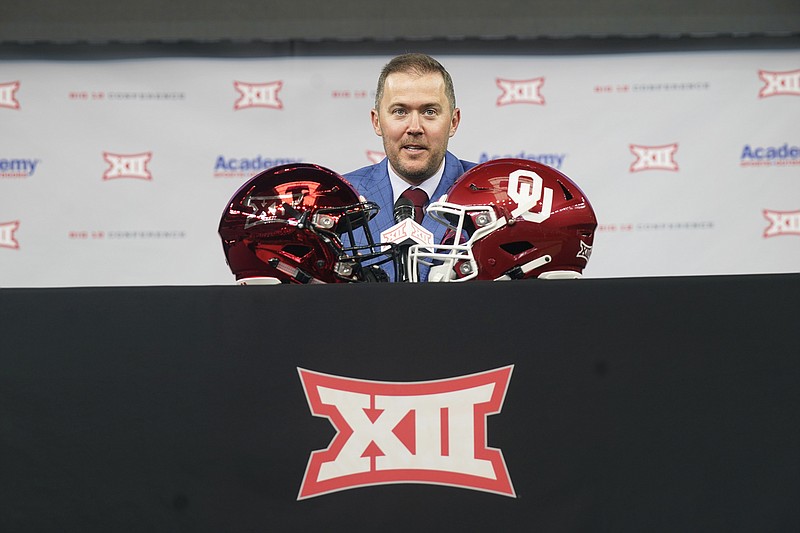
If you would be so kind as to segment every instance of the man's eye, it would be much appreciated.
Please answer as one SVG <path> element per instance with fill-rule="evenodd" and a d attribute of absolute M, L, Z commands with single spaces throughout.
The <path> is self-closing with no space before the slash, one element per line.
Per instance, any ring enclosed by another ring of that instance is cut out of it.
<path fill-rule="evenodd" d="M 428 116 L 434 116 L 437 114 L 435 109 L 428 109 L 424 111 L 424 114 Z"/>
<path fill-rule="evenodd" d="M 399 108 L 393 110 L 392 113 L 396 115 L 405 115 L 406 113 L 407 112 L 403 109 Z"/>

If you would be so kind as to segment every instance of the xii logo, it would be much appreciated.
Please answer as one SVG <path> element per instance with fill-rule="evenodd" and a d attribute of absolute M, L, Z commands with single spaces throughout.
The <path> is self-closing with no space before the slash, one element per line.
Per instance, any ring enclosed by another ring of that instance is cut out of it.
<path fill-rule="evenodd" d="M 136 154 L 117 154 L 104 152 L 103 157 L 110 166 L 103 175 L 103 180 L 108 180 L 120 178 L 130 178 L 148 180 L 152 180 L 152 176 L 148 168 L 148 164 L 152 158 L 152 152 Z"/>
<path fill-rule="evenodd" d="M 234 81 L 234 88 L 239 92 L 240 96 L 234 104 L 234 110 L 256 107 L 279 109 L 283 109 L 283 104 L 278 95 L 279 92 L 283 85 L 283 81 L 277 81 L 265 83 L 250 83 Z"/>
<path fill-rule="evenodd" d="M 496 106 L 501 106 L 515 104 L 528 104 L 545 105 L 545 100 L 541 93 L 541 89 L 545 81 L 543 76 L 538 78 L 523 80 L 512 80 L 497 78 L 496 85 L 501 89 L 502 93 L 498 98 L 496 102 Z"/>
<path fill-rule="evenodd" d="M 765 84 L 759 92 L 759 98 L 782 95 L 800 95 L 800 70 L 781 72 L 773 72 L 761 70 L 758 75 Z"/>
<path fill-rule="evenodd" d="M 19 244 L 14 235 L 18 229 L 20 224 L 19 221 L 8 222 L 0 223 L 0 248 L 19 249 Z"/>
<path fill-rule="evenodd" d="M 15 82 L 0 83 L 0 107 L 3 107 L 13 109 L 19 109 L 20 105 L 15 95 L 20 86 L 20 81 L 13 81 Z"/>
<path fill-rule="evenodd" d="M 487 416 L 501 412 L 513 365 L 476 374 L 425 382 L 379 382 L 328 375 L 297 368 L 313 416 L 328 418 L 337 431 L 327 449 L 312 451 L 298 496 L 298 500 L 352 488 L 386 484 L 407 483 L 437 484 L 477 490 L 516 497 L 501 450 L 487 447 Z"/>
<path fill-rule="evenodd" d="M 636 160 L 632 163 L 629 172 L 635 172 L 651 170 L 659 170 L 678 171 L 678 165 L 674 158 L 678 148 L 677 142 L 669 145 L 655 146 L 647 146 L 631 144 L 629 147 L 631 152 L 636 156 Z"/>

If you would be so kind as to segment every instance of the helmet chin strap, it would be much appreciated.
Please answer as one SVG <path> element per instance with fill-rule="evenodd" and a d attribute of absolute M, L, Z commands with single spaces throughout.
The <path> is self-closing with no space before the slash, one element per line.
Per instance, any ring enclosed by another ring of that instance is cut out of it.
<path fill-rule="evenodd" d="M 543 266 L 551 261 L 552 259 L 550 255 L 543 255 L 525 264 L 515 267 L 493 281 L 503 281 L 515 279 L 522 279 L 529 272 Z"/>

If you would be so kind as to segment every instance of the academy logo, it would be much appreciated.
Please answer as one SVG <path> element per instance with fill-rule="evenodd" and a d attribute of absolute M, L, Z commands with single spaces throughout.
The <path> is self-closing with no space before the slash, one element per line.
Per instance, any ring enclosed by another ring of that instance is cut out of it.
<path fill-rule="evenodd" d="M 500 154 L 495 154 L 491 155 L 487 152 L 482 152 L 477 162 L 480 164 L 492 160 L 504 158 L 508 158 L 525 159 L 538 162 L 549 166 L 558 169 L 562 167 L 567 154 L 565 153 L 531 153 L 522 151 L 518 153 Z"/>
<path fill-rule="evenodd" d="M 501 106 L 515 104 L 530 104 L 545 105 L 545 100 L 541 93 L 541 89 L 545 81 L 544 77 L 525 80 L 510 80 L 497 78 L 496 83 L 502 92 L 496 102 L 496 106 Z"/>
<path fill-rule="evenodd" d="M 234 81 L 234 88 L 240 93 L 240 97 L 234 104 L 234 110 L 239 110 L 247 108 L 258 107 L 277 109 L 283 109 L 282 101 L 278 98 L 278 93 L 282 87 L 283 81 L 277 81 L 259 84 Z"/>
<path fill-rule="evenodd" d="M 763 212 L 765 218 L 771 223 L 765 230 L 763 237 L 766 238 L 785 235 L 800 235 L 800 210 L 791 212 L 774 211 L 765 209 Z"/>
<path fill-rule="evenodd" d="M 789 71 L 785 72 L 774 72 L 759 70 L 759 78 L 766 83 L 759 92 L 759 98 L 764 98 L 773 96 L 788 95 L 800 96 L 800 70 Z"/>
<path fill-rule="evenodd" d="M 651 170 L 661 170 L 678 171 L 678 166 L 674 158 L 678 148 L 678 143 L 673 144 L 658 146 L 629 145 L 630 150 L 636 157 L 629 170 L 631 173 L 635 172 Z"/>
<path fill-rule="evenodd" d="M 15 237 L 15 233 L 20 224 L 18 220 L 10 222 L 0 223 L 0 248 L 19 249 L 19 244 Z"/>
<path fill-rule="evenodd" d="M 744 167 L 761 166 L 783 166 L 800 165 L 800 146 L 792 146 L 786 143 L 780 146 L 757 146 L 745 145 L 740 156 L 740 165 Z"/>
<path fill-rule="evenodd" d="M 222 155 L 218 155 L 215 161 L 214 172 L 214 177 L 224 178 L 250 177 L 264 170 L 277 166 L 301 162 L 305 159 L 299 158 L 273 158 L 257 155 L 254 157 L 229 157 Z"/>
<path fill-rule="evenodd" d="M 0 107 L 3 107 L 13 109 L 20 109 L 20 104 L 16 97 L 15 93 L 20 88 L 20 81 L 13 81 L 15 82 L 4 83 L 0 83 Z"/>
<path fill-rule="evenodd" d="M 33 176 L 41 160 L 37 159 L 15 158 L 0 158 L 0 178 L 27 178 Z"/>
<path fill-rule="evenodd" d="M 327 449 L 312 451 L 301 485 L 298 500 L 354 488 L 388 484 L 411 483 L 444 485 L 516 497 L 501 450 L 487 447 L 487 416 L 501 412 L 513 365 L 481 373 L 433 381 L 409 382 L 388 382 L 361 380 L 324 374 L 297 368 L 312 415 L 329 419 L 337 431 Z"/>
<path fill-rule="evenodd" d="M 103 180 L 108 180 L 124 178 L 128 178 L 148 180 L 152 180 L 152 176 L 147 166 L 152 158 L 152 152 L 136 154 L 117 154 L 104 152 L 103 156 L 106 162 L 110 165 L 103 176 Z"/>

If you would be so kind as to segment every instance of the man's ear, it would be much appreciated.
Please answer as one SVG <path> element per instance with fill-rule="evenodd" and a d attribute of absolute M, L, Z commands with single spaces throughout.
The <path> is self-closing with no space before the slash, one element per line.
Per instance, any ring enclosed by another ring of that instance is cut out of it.
<path fill-rule="evenodd" d="M 382 136 L 382 131 L 378 112 L 373 108 L 371 111 L 371 121 L 375 132 L 377 136 Z"/>
<path fill-rule="evenodd" d="M 454 136 L 460 123 L 460 108 L 455 108 L 453 112 L 453 116 L 452 116 L 450 129 L 449 136 L 450 137 Z"/>

